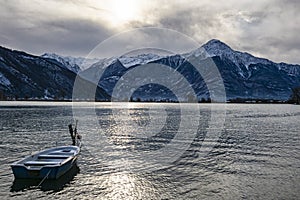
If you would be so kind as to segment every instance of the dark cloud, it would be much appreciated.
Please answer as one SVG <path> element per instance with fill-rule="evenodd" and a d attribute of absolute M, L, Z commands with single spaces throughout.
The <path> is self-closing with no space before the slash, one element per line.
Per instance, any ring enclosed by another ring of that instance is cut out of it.
<path fill-rule="evenodd" d="M 5 38 L 4 44 L 5 46 L 6 41 L 8 45 L 15 46 L 23 50 L 34 53 L 38 54 L 42 52 L 47 51 L 54 52 L 67 55 L 81 55 L 88 52 L 92 49 L 100 42 L 114 33 L 98 24 L 86 20 L 66 19 L 62 21 L 49 21 L 42 23 L 35 24 L 31 27 L 18 28 L 14 29 L 5 26 L 6 30 L 10 30 L 9 34 L 0 34 Z"/>

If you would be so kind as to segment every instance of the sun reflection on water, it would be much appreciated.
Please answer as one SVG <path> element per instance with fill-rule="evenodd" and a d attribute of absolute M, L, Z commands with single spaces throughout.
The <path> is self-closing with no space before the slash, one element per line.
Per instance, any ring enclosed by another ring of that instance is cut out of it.
<path fill-rule="evenodd" d="M 128 172 L 123 171 L 109 174 L 104 174 L 101 176 L 95 176 L 92 181 L 98 183 L 98 188 L 101 188 L 102 191 L 100 195 L 102 199 L 106 199 L 117 200 L 124 199 L 128 200 L 133 199 L 158 199 L 159 196 L 157 188 L 150 181 L 135 174 Z"/>

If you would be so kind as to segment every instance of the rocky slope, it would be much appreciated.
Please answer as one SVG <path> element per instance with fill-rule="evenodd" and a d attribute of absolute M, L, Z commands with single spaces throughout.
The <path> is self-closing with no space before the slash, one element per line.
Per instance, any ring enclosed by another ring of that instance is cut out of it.
<path fill-rule="evenodd" d="M 77 74 L 62 63 L 51 58 L 47 58 L 31 55 L 24 52 L 14 51 L 0 46 L 0 97 L 3 99 L 42 99 L 46 100 L 51 99 L 71 99 L 72 97 L 73 85 Z M 104 90 L 98 87 L 97 91 L 96 98 L 101 99 L 107 99 L 109 97 Z M 91 84 L 88 81 L 87 84 Z"/>

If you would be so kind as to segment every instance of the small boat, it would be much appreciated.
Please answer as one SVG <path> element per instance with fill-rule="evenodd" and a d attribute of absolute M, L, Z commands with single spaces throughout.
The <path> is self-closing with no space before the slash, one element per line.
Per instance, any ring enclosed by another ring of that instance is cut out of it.
<path fill-rule="evenodd" d="M 76 146 L 59 146 L 61 147 L 56 147 L 45 150 L 29 156 L 21 160 L 16 162 L 11 165 L 15 178 L 22 179 L 41 179 L 45 178 L 50 179 L 57 179 L 71 169 L 75 163 L 77 159 L 78 153 L 80 152 L 80 148 Z"/>
<path fill-rule="evenodd" d="M 76 126 L 74 132 L 72 126 L 73 125 L 69 125 L 69 130 L 73 141 L 73 145 L 67 146 L 62 146 L 50 148 L 36 153 L 11 164 L 12 171 L 16 179 L 57 179 L 70 170 L 76 163 L 78 155 L 80 151 L 80 138 L 77 133 Z"/>

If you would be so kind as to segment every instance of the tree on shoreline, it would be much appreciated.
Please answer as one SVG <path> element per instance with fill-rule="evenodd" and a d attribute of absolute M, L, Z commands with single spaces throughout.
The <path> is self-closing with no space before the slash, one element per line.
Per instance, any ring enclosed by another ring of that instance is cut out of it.
<path fill-rule="evenodd" d="M 293 103 L 300 104 L 300 87 L 296 87 L 298 88 L 293 88 L 292 91 L 292 95 L 290 99 L 290 102 Z"/>

